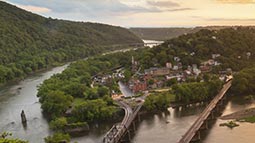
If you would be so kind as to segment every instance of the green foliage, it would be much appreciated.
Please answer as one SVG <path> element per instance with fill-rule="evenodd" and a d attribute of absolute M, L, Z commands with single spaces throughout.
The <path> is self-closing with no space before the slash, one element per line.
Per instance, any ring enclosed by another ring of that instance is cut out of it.
<path fill-rule="evenodd" d="M 54 130 L 60 130 L 58 131 L 64 130 L 66 126 L 68 123 L 66 118 L 64 117 L 59 117 L 61 118 L 56 118 L 56 119 L 51 121 L 50 124 L 50 128 Z"/>
<path fill-rule="evenodd" d="M 48 92 L 48 94 L 42 102 L 42 104 L 41 108 L 42 108 L 44 112 L 49 113 L 51 117 L 51 118 L 55 119 L 53 118 L 59 117 L 64 114 L 65 111 L 71 106 L 73 99 L 73 97 L 69 95 L 66 95 L 64 92 L 56 90 L 57 91 L 52 91 Z"/>
<path fill-rule="evenodd" d="M 214 81 L 206 82 L 197 82 L 185 83 L 172 86 L 173 92 L 176 96 L 175 100 L 178 102 L 186 103 L 195 102 L 206 100 L 213 97 L 217 95 L 218 91 L 220 90 L 222 86 L 222 82 L 219 80 L 212 80 Z"/>
<path fill-rule="evenodd" d="M 0 139 L 0 143 L 28 143 L 28 141 L 24 141 L 19 139 L 16 139 L 8 138 L 8 136 L 12 136 L 12 133 L 7 132 L 3 132 L 2 134 L 1 132 Z"/>
<path fill-rule="evenodd" d="M 148 81 L 148 85 L 153 85 L 154 84 L 154 80 L 153 79 L 149 79 Z"/>
<path fill-rule="evenodd" d="M 226 126 L 232 129 L 233 128 L 238 127 L 240 125 L 233 121 L 229 121 L 226 123 L 221 123 L 220 126 Z"/>
<path fill-rule="evenodd" d="M 149 111 L 154 110 L 165 110 L 169 107 L 170 103 L 170 102 L 174 101 L 174 95 L 168 92 L 159 92 L 161 93 L 156 93 L 152 94 L 147 97 L 143 106 L 145 109 L 145 110 Z"/>
<path fill-rule="evenodd" d="M 46 137 L 44 140 L 45 140 L 45 143 L 58 143 L 62 141 L 62 142 L 65 141 L 68 143 L 70 143 L 70 136 L 68 134 L 56 133 L 54 135 Z"/>
<path fill-rule="evenodd" d="M 107 102 L 101 99 L 95 99 L 97 100 L 85 101 L 75 106 L 74 109 L 73 113 L 75 118 L 79 121 L 89 121 L 89 122 L 97 120 L 104 120 L 108 118 L 114 116 L 112 115 L 116 112 L 116 108 L 113 106 L 107 106 Z"/>
<path fill-rule="evenodd" d="M 86 57 L 111 50 L 126 48 L 129 43 L 143 43 L 140 39 L 128 30 L 120 27 L 94 23 L 74 22 L 47 18 L 25 11 L 2 1 L 0 1 L 0 77 L 0 84 L 5 83 L 13 79 L 22 78 L 28 74 L 51 66 L 55 66 L 61 63 Z"/>
<path fill-rule="evenodd" d="M 233 83 L 231 89 L 232 93 L 238 95 L 250 95 L 250 94 L 254 95 L 255 93 L 255 80 L 254 82 L 255 76 L 255 67 L 253 66 L 254 67 L 247 68 L 238 73 L 235 74 L 233 79 Z"/>
<path fill-rule="evenodd" d="M 66 126 L 67 129 L 71 129 L 80 127 L 84 127 L 89 128 L 89 126 L 87 122 L 78 122 L 74 123 L 68 124 Z"/>
<path fill-rule="evenodd" d="M 171 86 L 178 83 L 177 78 L 174 78 L 166 81 L 166 86 Z"/>
<path fill-rule="evenodd" d="M 245 122 L 254 123 L 255 123 L 255 116 L 250 116 L 252 117 L 248 117 L 243 119 Z"/>

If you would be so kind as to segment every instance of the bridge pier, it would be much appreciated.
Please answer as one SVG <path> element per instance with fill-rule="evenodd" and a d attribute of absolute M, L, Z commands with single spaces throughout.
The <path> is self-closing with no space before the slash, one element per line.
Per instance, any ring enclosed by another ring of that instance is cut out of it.
<path fill-rule="evenodd" d="M 138 122 L 142 122 L 141 121 L 140 113 L 139 112 L 137 116 L 138 118 Z"/>
<path fill-rule="evenodd" d="M 131 139 L 131 134 L 129 130 L 127 131 L 128 133 L 128 141 L 132 140 Z"/>
<path fill-rule="evenodd" d="M 198 130 L 195 135 L 192 139 L 191 142 L 197 142 L 201 140 L 201 134 L 199 130 Z"/>
<path fill-rule="evenodd" d="M 218 112 L 215 110 L 213 110 L 209 116 L 208 119 L 210 120 L 214 120 L 215 118 L 215 112 Z"/>
<path fill-rule="evenodd" d="M 206 119 L 200 129 L 201 130 L 206 130 L 210 127 L 208 127 L 208 122 L 210 121 L 207 120 Z"/>
<path fill-rule="evenodd" d="M 133 121 L 132 126 L 133 126 L 133 130 L 136 131 L 135 121 Z"/>

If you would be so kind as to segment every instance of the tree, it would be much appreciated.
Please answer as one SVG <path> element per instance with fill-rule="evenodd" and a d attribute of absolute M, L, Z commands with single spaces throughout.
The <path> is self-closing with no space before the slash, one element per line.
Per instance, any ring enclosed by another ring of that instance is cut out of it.
<path fill-rule="evenodd" d="M 56 130 L 63 131 L 68 123 L 66 118 L 64 117 L 59 117 L 61 118 L 56 118 L 56 119 L 50 122 L 50 128 L 54 130 Z"/>
<path fill-rule="evenodd" d="M 173 78 L 171 79 L 166 81 L 166 86 L 171 86 L 178 83 L 177 78 Z"/>
<path fill-rule="evenodd" d="M 3 132 L 2 134 L 1 132 L 0 138 L 0 142 L 3 143 L 28 143 L 28 141 L 24 141 L 19 139 L 15 139 L 9 138 L 8 137 L 12 136 L 12 133 L 7 132 Z"/>
<path fill-rule="evenodd" d="M 105 95 L 109 95 L 109 89 L 107 87 L 103 86 L 99 86 L 97 90 L 98 95 L 101 97 L 103 97 Z"/>
<path fill-rule="evenodd" d="M 56 90 L 57 91 L 50 91 L 48 94 L 48 95 L 45 100 L 42 104 L 42 108 L 44 112 L 48 113 L 52 118 L 60 117 L 71 105 L 73 100 L 73 97 L 69 95 L 66 95 L 64 92 Z"/>
<path fill-rule="evenodd" d="M 66 143 L 70 143 L 70 136 L 68 134 L 56 133 L 54 135 L 46 137 L 45 139 L 44 137 L 45 143 L 59 143 L 65 141 Z"/>

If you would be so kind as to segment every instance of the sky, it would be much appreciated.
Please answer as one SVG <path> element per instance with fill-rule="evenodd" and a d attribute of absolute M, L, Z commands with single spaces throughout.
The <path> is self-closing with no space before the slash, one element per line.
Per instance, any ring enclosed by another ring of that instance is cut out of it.
<path fill-rule="evenodd" d="M 46 17 L 78 21 L 104 23 L 113 25 L 117 25 L 125 27 L 185 27 L 206 26 L 225 25 L 229 26 L 238 25 L 255 25 L 255 0 L 3 0 L 21 8 Z"/>

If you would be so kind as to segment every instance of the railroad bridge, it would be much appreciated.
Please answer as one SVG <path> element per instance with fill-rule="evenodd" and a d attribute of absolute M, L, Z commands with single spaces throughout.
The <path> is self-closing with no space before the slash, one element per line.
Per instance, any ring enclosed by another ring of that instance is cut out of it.
<path fill-rule="evenodd" d="M 226 92 L 228 91 L 232 84 L 232 80 L 230 80 L 226 83 L 225 83 L 223 87 L 219 93 L 214 98 L 204 110 L 200 115 L 198 118 L 185 134 L 182 137 L 178 143 L 188 143 L 200 140 L 201 139 L 200 134 L 201 130 L 204 129 L 208 129 L 208 123 L 210 119 L 214 119 L 215 117 L 216 112 L 219 111 L 219 107 L 223 104 L 223 101 L 225 97 Z"/>
<path fill-rule="evenodd" d="M 138 114 L 138 113 L 143 105 L 143 103 L 141 103 L 133 109 L 127 104 L 123 101 L 118 101 L 118 103 L 125 111 L 125 116 L 122 121 L 123 122 L 114 125 L 107 133 L 104 137 L 103 139 L 103 143 L 119 143 L 124 138 L 127 133 L 130 140 L 130 134 L 130 129 L 129 129 L 132 124 L 135 131 L 135 123 L 134 121 L 137 116 L 140 121 L 140 118 Z"/>

